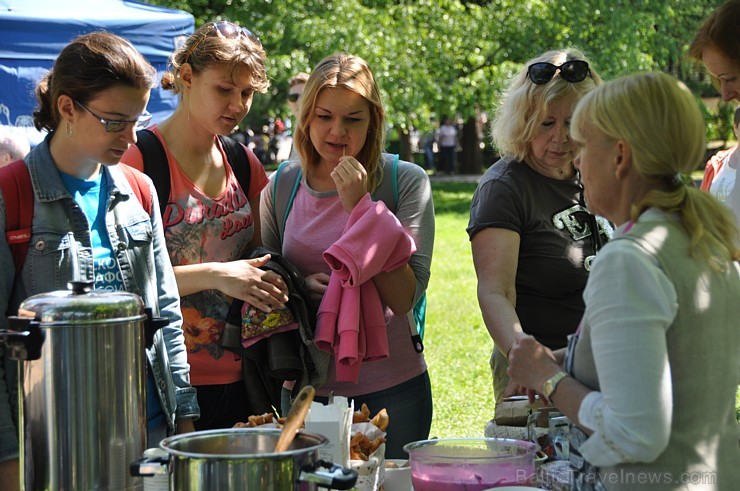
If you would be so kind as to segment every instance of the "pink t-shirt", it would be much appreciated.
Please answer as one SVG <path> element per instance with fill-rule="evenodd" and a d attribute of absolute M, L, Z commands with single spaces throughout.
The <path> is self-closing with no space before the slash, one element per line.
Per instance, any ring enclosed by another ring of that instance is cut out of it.
<path fill-rule="evenodd" d="M 283 241 L 283 255 L 300 270 L 304 276 L 320 272 L 330 274 L 331 270 L 323 258 L 323 253 L 340 238 L 349 218 L 349 214 L 344 210 L 336 191 L 321 193 L 307 190 L 303 181 L 297 191 L 293 206 L 287 219 Z M 329 365 L 328 382 L 316 392 L 321 396 L 327 396 L 332 392 L 337 395 L 352 397 L 387 389 L 407 381 L 423 373 L 427 369 L 423 356 L 415 352 L 411 341 L 407 316 L 395 316 L 390 309 L 385 307 L 385 316 L 390 354 L 388 358 L 378 361 L 366 362 L 362 364 L 358 383 L 346 382 L 338 382 L 333 361 Z"/>
<path fill-rule="evenodd" d="M 249 157 L 251 172 L 249 189 L 245 195 L 232 171 L 231 164 L 227 165 L 227 187 L 220 196 L 210 197 L 201 192 L 181 170 L 175 159 L 166 146 L 158 129 L 155 125 L 152 129 L 165 147 L 170 169 L 171 181 L 170 197 L 163 218 L 166 243 L 173 266 L 211 262 L 225 262 L 238 260 L 246 249 L 254 233 L 253 215 L 249 200 L 260 193 L 267 183 L 267 178 L 261 164 L 250 150 Z M 233 383 L 242 379 L 241 358 L 220 346 L 226 315 L 233 299 L 217 290 L 208 290 L 181 297 L 181 303 L 185 340 L 188 351 L 188 361 L 191 367 L 191 383 L 195 386 Z M 136 146 L 132 146 L 123 157 L 122 162 L 143 171 L 142 155 Z M 224 162 L 228 158 L 221 147 Z"/>

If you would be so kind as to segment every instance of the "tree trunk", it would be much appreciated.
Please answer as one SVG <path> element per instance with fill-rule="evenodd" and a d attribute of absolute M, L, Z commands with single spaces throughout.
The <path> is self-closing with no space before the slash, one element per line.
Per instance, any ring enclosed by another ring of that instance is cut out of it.
<path fill-rule="evenodd" d="M 463 126 L 461 142 L 462 151 L 459 157 L 459 172 L 462 174 L 480 174 L 482 171 L 482 158 L 477 120 L 476 116 L 471 116 L 466 121 Z"/>

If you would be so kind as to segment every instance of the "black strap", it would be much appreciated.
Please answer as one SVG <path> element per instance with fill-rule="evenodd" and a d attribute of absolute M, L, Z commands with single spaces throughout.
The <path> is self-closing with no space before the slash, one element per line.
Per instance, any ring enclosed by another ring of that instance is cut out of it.
<path fill-rule="evenodd" d="M 144 171 L 152 180 L 157 191 L 161 214 L 164 214 L 171 190 L 169 165 L 164 147 L 152 130 L 145 129 L 137 132 L 137 146 L 142 154 Z M 248 150 L 236 141 L 226 136 L 219 136 L 220 140 L 236 178 L 242 188 L 244 194 L 248 196 L 251 173 L 251 168 L 247 154 Z"/>
<path fill-rule="evenodd" d="M 159 203 L 160 213 L 164 214 L 170 193 L 170 178 L 169 165 L 165 150 L 158 138 L 151 130 L 144 129 L 137 132 L 137 145 L 142 155 L 144 173 L 151 178 L 157 192 Z"/>
<path fill-rule="evenodd" d="M 251 166 L 249 161 L 247 152 L 250 152 L 242 144 L 226 136 L 218 135 L 236 178 L 240 185 L 245 195 L 248 196 L 251 176 Z"/>

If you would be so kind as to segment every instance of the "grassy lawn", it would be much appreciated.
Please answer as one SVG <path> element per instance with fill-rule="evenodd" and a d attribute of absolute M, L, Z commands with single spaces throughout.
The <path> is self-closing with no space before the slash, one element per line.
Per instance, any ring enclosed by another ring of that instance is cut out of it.
<path fill-rule="evenodd" d="M 425 354 L 432 383 L 434 402 L 434 416 L 431 435 L 438 437 L 482 436 L 486 421 L 492 418 L 494 406 L 490 370 L 488 362 L 493 344 L 483 324 L 476 296 L 476 282 L 468 237 L 465 231 L 468 222 L 470 200 L 475 189 L 475 183 L 435 183 L 433 187 L 436 217 L 436 235 L 431 277 L 428 289 L 428 308 L 425 340 Z"/>
<path fill-rule="evenodd" d="M 475 184 L 433 182 L 433 188 L 436 216 L 436 235 L 431 277 L 428 289 L 428 313 L 425 338 L 425 354 L 432 383 L 434 402 L 434 416 L 431 435 L 441 438 L 483 435 L 485 423 L 493 417 L 494 407 L 490 372 L 488 361 L 493 345 L 483 323 L 476 297 L 476 283 L 469 242 L 465 229 L 468 223 L 469 207 Z M 736 399 L 737 416 L 740 421 L 740 390 Z"/>

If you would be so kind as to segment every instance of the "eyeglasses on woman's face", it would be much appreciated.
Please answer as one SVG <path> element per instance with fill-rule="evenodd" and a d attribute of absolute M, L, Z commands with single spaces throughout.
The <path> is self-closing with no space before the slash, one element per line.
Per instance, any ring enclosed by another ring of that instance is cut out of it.
<path fill-rule="evenodd" d="M 105 126 L 105 131 L 111 133 L 124 131 L 130 125 L 134 125 L 136 130 L 142 129 L 148 126 L 152 119 L 152 115 L 146 111 L 135 120 L 112 120 L 106 119 L 97 114 L 79 102 L 73 99 L 74 103 L 82 108 L 89 113 L 101 123 Z"/>
<path fill-rule="evenodd" d="M 558 66 L 550 63 L 545 62 L 535 63 L 529 66 L 527 74 L 532 83 L 539 85 L 544 85 L 551 81 L 558 71 L 563 79 L 569 82 L 574 83 L 583 81 L 590 73 L 590 69 L 588 63 L 582 60 L 572 60 L 564 63 Z"/>
<path fill-rule="evenodd" d="M 192 54 L 205 38 L 215 36 L 221 37 L 227 39 L 235 39 L 240 37 L 244 37 L 260 47 L 262 46 L 259 38 L 250 30 L 227 21 L 221 21 L 208 24 L 204 30 L 202 36 L 191 47 L 184 58 L 186 63 Z"/>

